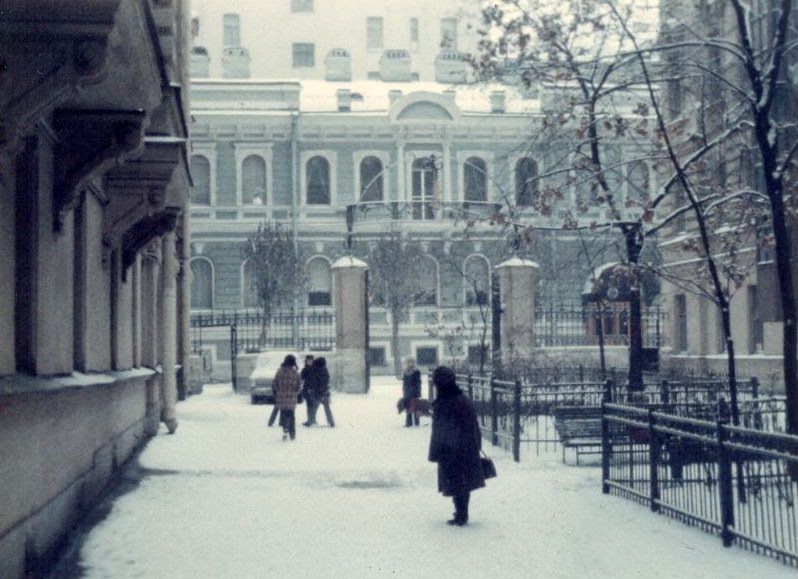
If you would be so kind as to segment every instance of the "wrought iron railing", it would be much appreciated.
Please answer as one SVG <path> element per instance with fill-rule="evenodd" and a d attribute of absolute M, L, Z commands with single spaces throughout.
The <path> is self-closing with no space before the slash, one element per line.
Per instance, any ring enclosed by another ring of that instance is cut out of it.
<path fill-rule="evenodd" d="M 791 565 L 798 566 L 798 437 L 741 426 L 733 426 L 722 420 L 701 420 L 651 408 L 605 403 L 602 409 L 602 470 L 603 492 L 616 494 L 647 505 L 653 511 L 668 515 L 721 537 L 725 546 L 736 544 L 773 556 Z M 751 426 L 762 426 L 760 419 L 768 414 L 762 400 L 750 403 L 748 418 Z"/>
<path fill-rule="evenodd" d="M 290 349 L 300 351 L 317 351 L 332 350 L 335 345 L 335 318 L 333 313 L 327 310 L 293 313 L 279 313 L 266 316 L 259 310 L 219 310 L 208 312 L 196 312 L 191 314 L 190 322 L 192 337 L 192 348 L 198 352 L 208 339 L 207 328 L 228 326 L 233 329 L 231 340 L 231 351 L 244 352 L 255 352 L 267 349 Z"/>
<path fill-rule="evenodd" d="M 356 225 L 366 223 L 375 223 L 387 221 L 415 221 L 419 222 L 439 220 L 460 221 L 478 221 L 498 217 L 502 210 L 503 204 L 480 201 L 472 201 L 444 202 L 432 200 L 411 200 L 409 201 L 389 201 L 363 202 L 347 206 L 347 223 L 349 231 L 353 231 Z"/>

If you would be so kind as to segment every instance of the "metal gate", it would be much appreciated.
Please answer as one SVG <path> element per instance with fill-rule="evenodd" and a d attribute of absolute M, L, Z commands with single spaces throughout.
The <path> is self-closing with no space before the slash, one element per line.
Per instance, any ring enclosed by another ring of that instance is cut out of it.
<path fill-rule="evenodd" d="M 234 320 L 224 319 L 217 319 L 213 315 L 193 314 L 190 317 L 190 327 L 191 351 L 195 353 L 201 353 L 203 345 L 203 330 L 218 328 L 228 328 L 231 360 L 231 382 L 234 391 L 237 391 L 237 381 L 235 369 L 235 363 L 238 353 L 237 326 Z"/>

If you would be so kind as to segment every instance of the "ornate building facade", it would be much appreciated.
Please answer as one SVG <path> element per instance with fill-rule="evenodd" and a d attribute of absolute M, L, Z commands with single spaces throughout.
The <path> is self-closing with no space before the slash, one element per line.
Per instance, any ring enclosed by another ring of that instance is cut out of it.
<path fill-rule="evenodd" d="M 188 393 L 188 254 L 190 177 L 187 153 L 187 70 L 184 66 L 189 42 L 189 17 L 181 0 L 111 0 L 62 2 L 9 0 L 0 14 L 0 85 L 0 372 L 0 486 L 5 492 L 0 517 L 0 575 L 7 577 L 40 576 L 64 542 L 68 531 L 95 501 L 119 468 L 164 422 L 171 433 L 176 429 L 175 401 Z"/>

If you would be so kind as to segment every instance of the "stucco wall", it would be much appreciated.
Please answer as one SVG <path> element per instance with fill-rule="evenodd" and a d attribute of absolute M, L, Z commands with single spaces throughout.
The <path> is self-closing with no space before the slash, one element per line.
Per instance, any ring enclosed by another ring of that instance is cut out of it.
<path fill-rule="evenodd" d="M 0 489 L 15 489 L 13 501 L 4 501 L 0 514 L 0 577 L 23 576 L 26 553 L 34 561 L 47 556 L 58 544 L 84 508 L 88 507 L 105 487 L 113 473 L 143 441 L 143 421 L 145 412 L 147 372 L 139 371 L 128 375 L 104 376 L 105 383 L 91 386 L 63 387 L 58 381 L 17 377 L 0 381 L 0 479 Z M 14 387 L 12 380 L 23 390 L 35 388 L 35 392 L 9 394 Z"/>

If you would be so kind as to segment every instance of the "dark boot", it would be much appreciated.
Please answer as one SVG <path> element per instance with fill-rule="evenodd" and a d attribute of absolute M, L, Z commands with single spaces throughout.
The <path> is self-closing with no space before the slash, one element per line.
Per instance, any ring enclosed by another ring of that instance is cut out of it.
<path fill-rule="evenodd" d="M 453 499 L 456 511 L 453 519 L 447 522 L 447 524 L 458 526 L 463 526 L 467 524 L 469 516 L 468 513 L 468 509 L 470 497 L 470 493 L 464 493 L 466 494 L 454 496 Z"/>

